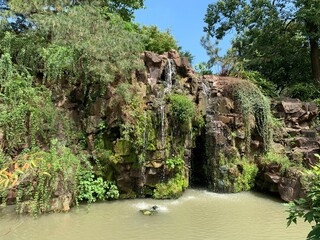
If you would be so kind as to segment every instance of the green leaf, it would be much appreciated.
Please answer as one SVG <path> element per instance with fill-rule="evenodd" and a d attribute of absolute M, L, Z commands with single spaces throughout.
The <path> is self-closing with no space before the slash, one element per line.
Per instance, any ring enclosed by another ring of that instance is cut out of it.
<path fill-rule="evenodd" d="M 307 212 L 303 217 L 304 217 L 306 222 L 307 220 L 310 224 L 314 219 L 314 215 L 313 212 L 309 211 L 311 212 Z"/>

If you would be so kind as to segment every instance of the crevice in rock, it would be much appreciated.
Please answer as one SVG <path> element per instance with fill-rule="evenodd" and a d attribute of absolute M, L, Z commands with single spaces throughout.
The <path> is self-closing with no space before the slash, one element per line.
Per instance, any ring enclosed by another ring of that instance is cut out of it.
<path fill-rule="evenodd" d="M 203 129 L 200 135 L 195 139 L 196 146 L 192 151 L 191 166 L 191 170 L 190 183 L 191 187 L 196 188 L 204 188 L 208 187 L 208 179 L 207 179 L 205 167 L 206 167 L 206 158 L 205 137 L 205 129 Z"/>

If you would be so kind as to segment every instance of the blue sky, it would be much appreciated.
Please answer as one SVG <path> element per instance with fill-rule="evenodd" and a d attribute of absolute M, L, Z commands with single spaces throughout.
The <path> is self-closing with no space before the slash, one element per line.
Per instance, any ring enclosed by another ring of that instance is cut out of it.
<path fill-rule="evenodd" d="M 205 15 L 208 4 L 215 2 L 215 0 L 145 0 L 146 9 L 136 10 L 135 17 L 136 15 L 135 21 L 144 25 L 156 25 L 162 30 L 170 29 L 171 32 L 183 50 L 189 50 L 195 57 L 193 63 L 194 65 L 200 62 L 209 60 L 205 51 L 200 44 L 200 38 L 205 35 L 202 28 L 206 25 L 203 20 Z M 230 37 L 219 44 L 223 54 L 230 45 Z"/>

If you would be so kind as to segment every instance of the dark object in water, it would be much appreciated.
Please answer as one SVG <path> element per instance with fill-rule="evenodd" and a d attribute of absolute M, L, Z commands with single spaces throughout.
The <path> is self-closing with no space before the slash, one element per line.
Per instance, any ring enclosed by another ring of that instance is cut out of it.
<path fill-rule="evenodd" d="M 144 215 L 148 215 L 148 216 L 156 214 L 158 211 L 157 212 L 158 206 L 155 205 L 153 206 L 149 209 L 141 209 L 140 212 Z"/>

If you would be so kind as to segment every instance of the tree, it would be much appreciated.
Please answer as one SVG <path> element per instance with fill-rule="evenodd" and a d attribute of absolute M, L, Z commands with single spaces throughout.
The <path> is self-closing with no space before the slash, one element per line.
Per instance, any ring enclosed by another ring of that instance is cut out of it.
<path fill-rule="evenodd" d="M 308 37 L 310 42 L 310 52 L 312 68 L 312 74 L 315 81 L 320 84 L 320 71 L 319 50 L 320 28 L 320 1 L 316 0 L 296 0 L 295 3 L 298 9 L 297 14 L 297 18 L 301 20 L 304 24 L 304 29 L 305 33 Z"/>
<path fill-rule="evenodd" d="M 320 8 L 316 6 L 320 4 L 315 0 L 265 0 L 257 1 L 235 0 L 220 0 L 215 3 L 208 6 L 207 12 L 204 20 L 207 25 L 203 30 L 211 36 L 220 41 L 227 33 L 234 31 L 237 34 L 232 43 L 232 55 L 248 70 L 258 71 L 269 80 L 275 82 L 281 87 L 290 83 L 301 82 L 311 78 L 312 71 L 314 81 L 318 83 L 317 68 L 319 59 L 314 56 L 318 53 L 316 49 L 318 42 L 319 27 L 320 25 L 316 17 Z M 308 21 L 312 23 L 314 28 L 308 30 L 307 25 Z M 311 19 L 305 17 L 307 12 L 310 16 L 310 12 L 314 13 Z M 312 1 L 317 2 L 315 6 L 311 4 Z M 313 55 L 311 59 L 308 54 Z M 301 74 L 303 68 L 305 71 Z"/>
<path fill-rule="evenodd" d="M 172 49 L 174 49 L 178 50 L 179 48 L 177 43 L 173 36 L 171 34 L 169 30 L 168 30 L 164 32 L 160 31 L 157 26 L 143 26 L 139 31 L 139 32 L 143 37 L 144 44 L 145 48 L 145 50 L 150 51 L 152 51 L 158 53 L 163 53 Z"/>
<path fill-rule="evenodd" d="M 92 6 L 101 7 L 102 11 L 119 14 L 125 21 L 130 21 L 134 18 L 133 11 L 144 7 L 144 0 L 71 0 L 73 1 L 67 0 L 62 0 L 58 1 L 52 0 L 36 0 L 32 1 L 16 0 L 10 0 L 9 4 L 12 10 L 16 12 L 21 12 L 29 14 L 35 13 L 39 13 L 48 11 L 60 11 L 71 6 L 80 5 L 88 5 Z"/>

